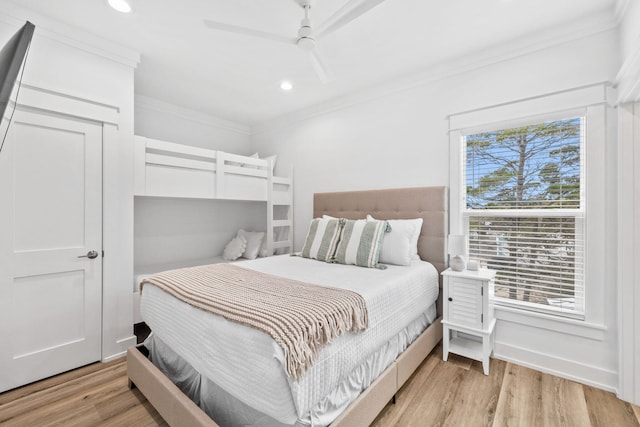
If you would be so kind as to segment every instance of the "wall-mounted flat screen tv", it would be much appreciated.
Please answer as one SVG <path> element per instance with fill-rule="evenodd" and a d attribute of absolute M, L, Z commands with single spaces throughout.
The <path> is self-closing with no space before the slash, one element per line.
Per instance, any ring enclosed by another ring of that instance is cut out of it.
<path fill-rule="evenodd" d="M 0 115 L 1 119 L 0 128 L 0 151 L 2 150 L 8 129 L 15 106 L 19 89 L 20 80 L 35 27 L 33 24 L 27 21 L 4 46 L 0 52 Z"/>

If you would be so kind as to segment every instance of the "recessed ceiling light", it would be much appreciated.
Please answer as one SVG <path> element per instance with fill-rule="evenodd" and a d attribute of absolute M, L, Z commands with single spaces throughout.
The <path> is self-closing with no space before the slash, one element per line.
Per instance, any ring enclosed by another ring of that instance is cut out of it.
<path fill-rule="evenodd" d="M 283 81 L 280 86 L 281 89 L 285 91 L 290 91 L 293 87 L 292 83 L 288 81 Z"/>
<path fill-rule="evenodd" d="M 133 10 L 131 6 L 127 0 L 107 0 L 109 5 L 115 10 L 122 13 L 129 13 Z"/>

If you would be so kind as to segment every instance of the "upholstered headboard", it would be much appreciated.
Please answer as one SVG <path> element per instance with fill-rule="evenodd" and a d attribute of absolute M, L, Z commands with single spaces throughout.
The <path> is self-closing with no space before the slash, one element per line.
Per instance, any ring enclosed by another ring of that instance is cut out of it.
<path fill-rule="evenodd" d="M 318 193 L 314 194 L 314 218 L 324 215 L 350 219 L 361 219 L 370 214 L 377 219 L 402 219 L 423 218 L 423 224 L 418 244 L 418 253 L 422 259 L 433 264 L 440 273 L 445 269 L 447 264 L 446 239 L 448 232 L 448 191 L 446 187 L 425 187 L 361 191 Z"/>

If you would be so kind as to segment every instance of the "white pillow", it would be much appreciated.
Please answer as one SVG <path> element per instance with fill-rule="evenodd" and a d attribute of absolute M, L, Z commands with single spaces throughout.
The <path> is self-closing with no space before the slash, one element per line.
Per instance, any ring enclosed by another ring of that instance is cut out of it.
<path fill-rule="evenodd" d="M 263 232 L 252 232 L 241 229 L 238 232 L 237 236 L 244 237 L 247 241 L 247 245 L 242 257 L 248 259 L 256 259 L 259 253 L 265 233 Z"/>
<path fill-rule="evenodd" d="M 417 219 L 395 220 L 387 220 L 391 228 L 391 232 L 385 234 L 383 240 L 379 258 L 379 262 L 383 263 L 406 266 L 411 264 L 411 260 L 420 260 L 417 250 L 417 245 L 423 221 L 422 217 Z M 367 221 L 375 220 L 371 215 L 367 215 Z"/>
<path fill-rule="evenodd" d="M 274 253 L 273 249 L 270 254 L 267 248 L 267 239 L 265 234 L 265 238 L 264 236 L 261 247 L 258 254 L 258 257 L 266 257 L 270 256 L 274 254 Z"/>
<path fill-rule="evenodd" d="M 257 166 L 233 161 L 228 161 L 226 165 L 240 167 L 257 168 Z M 249 157 L 258 159 L 259 157 L 259 153 L 257 152 L 247 157 Z"/>
<path fill-rule="evenodd" d="M 268 161 L 271 160 L 272 162 L 272 174 L 276 173 L 275 172 L 275 168 L 277 160 L 277 155 L 273 155 L 265 157 L 263 159 Z"/>
<path fill-rule="evenodd" d="M 247 244 L 247 238 L 240 236 L 235 236 L 225 247 L 223 253 L 223 259 L 228 261 L 232 261 L 238 259 L 245 251 Z"/>

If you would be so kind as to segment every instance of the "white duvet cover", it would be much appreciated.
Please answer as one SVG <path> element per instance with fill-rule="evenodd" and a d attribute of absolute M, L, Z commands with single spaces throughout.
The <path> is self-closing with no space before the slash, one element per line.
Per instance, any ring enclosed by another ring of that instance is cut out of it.
<path fill-rule="evenodd" d="M 141 302 L 141 316 L 158 337 L 204 376 L 211 379 L 226 392 L 255 409 L 285 424 L 292 424 L 304 416 L 371 354 L 415 320 L 429 312 L 429 323 L 436 317 L 431 309 L 438 296 L 438 273 L 430 263 L 414 260 L 411 266 L 390 266 L 384 270 L 334 264 L 285 255 L 237 263 L 242 267 L 310 283 L 349 289 L 362 295 L 367 304 L 369 315 L 369 328 L 362 332 L 344 334 L 322 349 L 315 363 L 297 383 L 287 376 L 283 367 L 284 355 L 280 346 L 269 336 L 259 331 L 227 320 L 195 308 L 174 298 L 152 285 L 145 284 Z"/>

